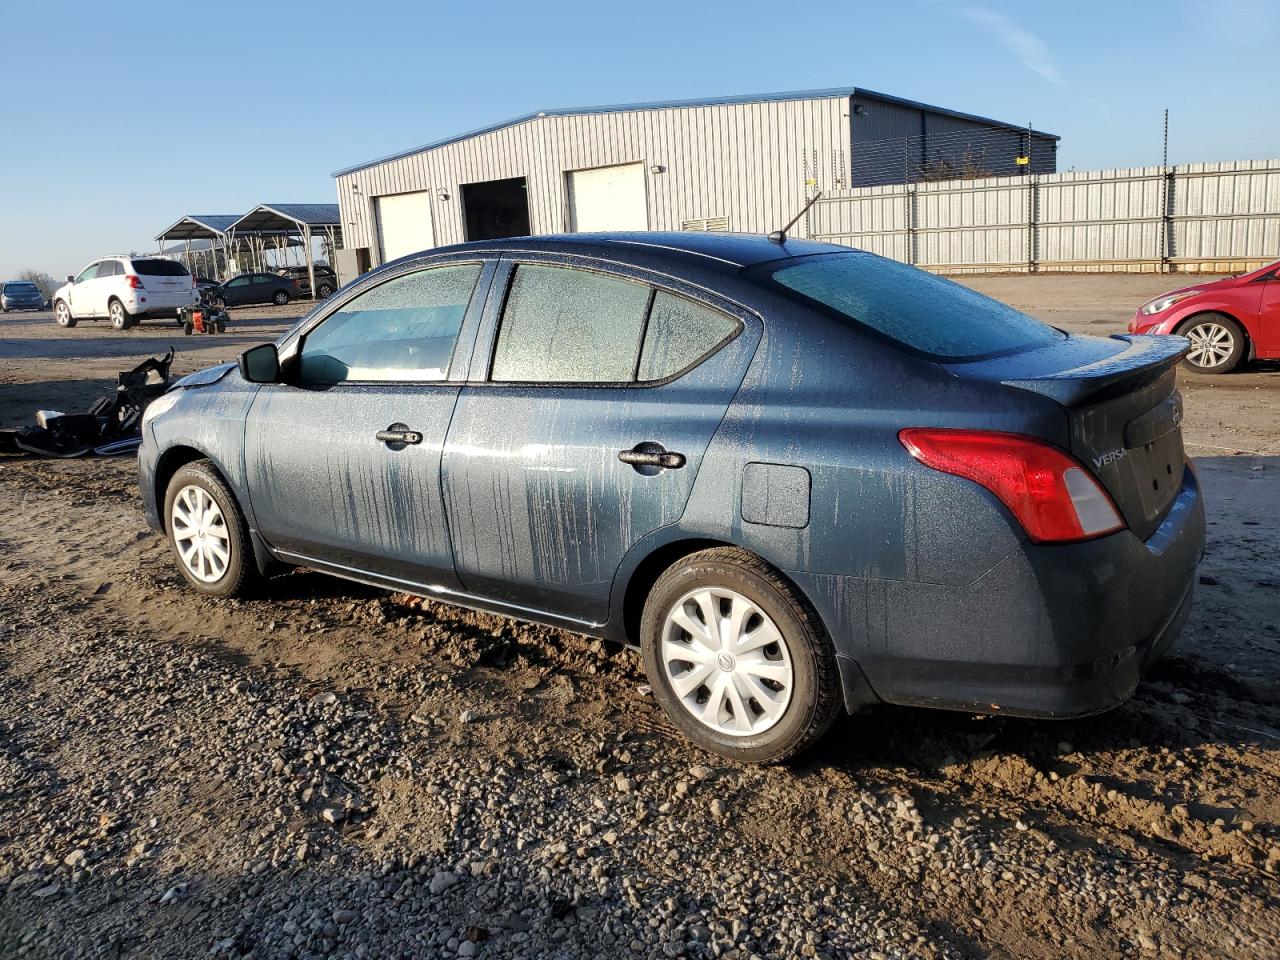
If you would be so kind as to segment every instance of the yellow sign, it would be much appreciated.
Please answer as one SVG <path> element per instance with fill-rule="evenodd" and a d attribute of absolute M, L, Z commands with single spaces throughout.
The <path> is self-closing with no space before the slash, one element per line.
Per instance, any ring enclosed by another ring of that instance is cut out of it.
<path fill-rule="evenodd" d="M 1016 161 L 1017 165 L 1028 165 L 1030 162 L 1030 156 L 1017 156 Z"/>

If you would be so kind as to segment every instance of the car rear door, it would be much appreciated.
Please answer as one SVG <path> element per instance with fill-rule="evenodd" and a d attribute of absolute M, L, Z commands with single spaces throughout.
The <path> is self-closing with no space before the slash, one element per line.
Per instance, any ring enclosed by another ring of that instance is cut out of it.
<path fill-rule="evenodd" d="M 90 308 L 94 316 L 107 316 L 108 304 L 113 293 L 119 293 L 124 281 L 124 269 L 119 260 L 107 259 L 100 262 L 95 278 L 88 285 Z"/>
<path fill-rule="evenodd" d="M 402 271 L 361 287 L 311 325 L 281 351 L 286 382 L 261 387 L 246 422 L 245 456 L 251 508 L 256 529 L 269 544 L 294 562 L 327 564 L 339 572 L 364 573 L 412 585 L 457 589 L 440 485 L 440 454 L 468 359 L 493 263 L 473 259 Z"/>
<path fill-rule="evenodd" d="M 646 534 L 680 520 L 709 442 L 743 377 L 760 334 L 760 318 L 710 293 L 622 266 L 531 255 L 503 262 L 494 281 L 468 384 L 461 392 L 445 444 L 442 476 L 457 573 L 467 592 L 513 608 L 532 610 L 585 624 L 606 621 L 611 583 L 627 550 Z"/>

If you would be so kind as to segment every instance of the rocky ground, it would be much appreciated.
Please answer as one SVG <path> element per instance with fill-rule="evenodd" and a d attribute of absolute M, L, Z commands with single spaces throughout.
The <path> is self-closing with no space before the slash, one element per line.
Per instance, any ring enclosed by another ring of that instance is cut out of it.
<path fill-rule="evenodd" d="M 1253 371 L 1272 414 L 1224 438 L 1213 422 L 1241 423 L 1227 386 L 1188 391 L 1188 439 L 1198 444 L 1211 525 L 1198 602 L 1180 647 L 1121 709 L 1091 720 L 1051 723 L 882 707 L 839 721 L 819 748 L 789 767 L 727 765 L 686 745 L 662 719 L 633 654 L 572 635 L 379 592 L 303 571 L 274 580 L 251 601 L 211 602 L 186 589 L 165 547 L 141 521 L 130 461 L 0 460 L 0 957 L 1038 957 L 1167 956 L 1251 958 L 1280 955 L 1280 515 L 1277 447 L 1273 372 Z M 35 407 L 41 383 L 68 380 L 61 339 L 43 360 L 0 353 L 5 420 L 18 420 L 11 400 Z"/>

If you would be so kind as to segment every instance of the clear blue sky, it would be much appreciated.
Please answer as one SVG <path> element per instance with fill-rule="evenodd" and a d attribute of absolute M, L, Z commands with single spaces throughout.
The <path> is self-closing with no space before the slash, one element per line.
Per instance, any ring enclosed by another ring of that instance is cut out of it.
<path fill-rule="evenodd" d="M 1170 156 L 1173 162 L 1279 157 L 1280 0 L 1030 3 L 899 0 L 895 2 L 596 2 L 336 3 L 134 2 L 122 5 L 39 0 L 6 5 L 0 87 L 4 131 L 0 132 L 0 279 L 30 266 L 61 277 L 104 253 L 151 248 L 153 235 L 186 213 L 239 213 L 260 202 L 333 202 L 331 170 L 540 108 L 856 85 L 1061 134 L 1060 170 L 1159 164 L 1162 108 L 1171 108 Z"/>

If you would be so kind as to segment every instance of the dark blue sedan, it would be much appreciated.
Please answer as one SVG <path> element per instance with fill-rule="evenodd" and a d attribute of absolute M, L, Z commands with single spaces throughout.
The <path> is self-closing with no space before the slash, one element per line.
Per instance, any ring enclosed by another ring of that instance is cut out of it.
<path fill-rule="evenodd" d="M 1059 718 L 1106 710 L 1131 695 L 1142 671 L 1173 643 L 1187 615 L 1205 534 L 1196 476 L 1184 456 L 1175 368 L 1188 345 L 1181 337 L 1070 336 L 947 280 L 863 252 L 812 242 L 707 234 L 615 234 L 512 239 L 439 249 L 387 264 L 340 292 L 278 341 L 184 380 L 148 410 L 140 455 L 141 491 L 149 523 L 169 536 L 181 574 L 200 592 L 225 597 L 289 564 L 623 642 L 640 648 L 656 697 L 677 726 L 705 748 L 735 760 L 768 761 L 790 756 L 819 738 L 840 711 L 880 702 Z"/>

